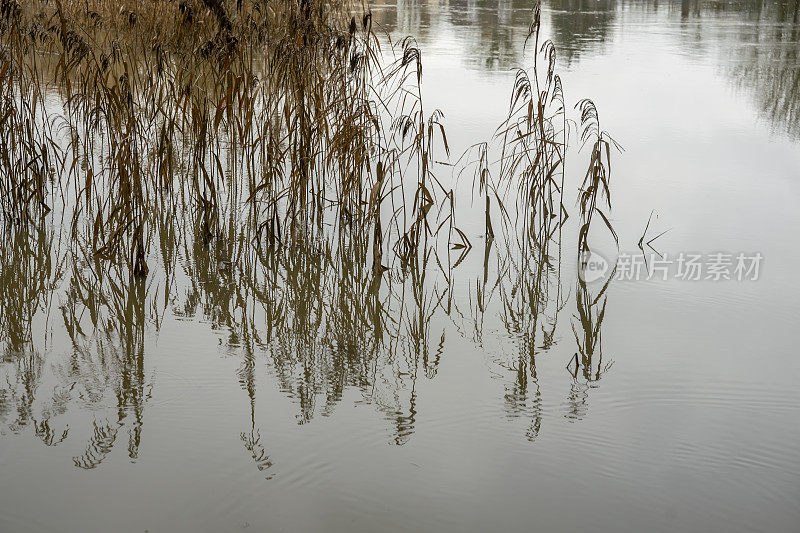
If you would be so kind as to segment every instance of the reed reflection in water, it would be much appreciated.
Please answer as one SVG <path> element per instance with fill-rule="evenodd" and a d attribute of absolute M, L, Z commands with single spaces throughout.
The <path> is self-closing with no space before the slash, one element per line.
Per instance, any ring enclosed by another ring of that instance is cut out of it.
<path fill-rule="evenodd" d="M 618 225 L 620 183 L 632 183 L 616 163 L 626 160 L 604 128 L 620 112 L 566 94 L 558 73 L 604 51 L 641 18 L 684 25 L 678 43 L 691 48 L 713 33 L 722 8 L 702 2 L 546 2 L 539 13 L 511 4 L 413 4 L 344 20 L 305 36 L 333 55 L 348 101 L 334 98 L 326 77 L 264 77 L 262 60 L 286 73 L 311 64 L 291 31 L 275 39 L 294 64 L 239 53 L 216 54 L 222 39 L 210 14 L 201 15 L 202 32 L 173 37 L 192 41 L 197 58 L 148 49 L 146 60 L 167 57 L 161 82 L 112 83 L 96 96 L 107 105 L 118 95 L 133 96 L 106 118 L 130 135 L 105 145 L 93 106 L 80 102 L 71 112 L 68 146 L 80 155 L 74 168 L 58 156 L 28 176 L 25 209 L 4 221 L 0 254 L 0 458 L 9 490 L 0 525 L 41 524 L 99 526 L 103 513 L 84 513 L 64 486 L 81 482 L 95 509 L 128 518 L 154 508 L 158 513 L 130 521 L 133 527 L 169 524 L 194 530 L 245 527 L 320 530 L 520 529 L 538 521 L 544 529 L 713 529 L 748 530 L 764 524 L 791 531 L 798 462 L 789 445 L 796 399 L 777 376 L 775 389 L 735 373 L 744 358 L 731 347 L 745 336 L 744 349 L 780 351 L 779 315 L 745 291 L 721 300 L 707 288 L 615 283 L 613 270 L 591 283 L 579 275 L 581 253 L 630 245 L 631 228 Z M 504 87 L 498 117 L 462 156 L 445 116 L 423 107 L 422 80 L 435 79 L 437 64 L 421 66 L 427 44 L 468 37 L 468 64 Z M 164 122 L 142 103 L 177 82 L 186 66 L 198 67 L 201 79 Z M 397 61 L 373 62 L 372 22 L 418 37 L 382 50 Z M 744 303 L 773 320 L 755 349 L 744 327 L 729 331 Z M 778 16 L 770 3 L 758 16 L 736 3 L 725 10 L 732 17 L 756 17 L 759 36 Z M 794 115 L 790 72 L 774 124 Z M 58 88 L 36 97 L 51 118 L 60 113 Z M 44 501 L 74 506 L 76 516 L 42 510 Z M 386 96 L 390 113 L 370 108 L 368 94 Z M 249 114 L 276 113 L 276 120 L 233 120 Z M 286 20 L 305 28 L 300 3 Z M 788 45 L 777 68 L 790 70 L 793 59 Z M 739 43 L 738 32 L 724 32 L 711 40 Z M 125 188 L 132 175 L 140 176 L 147 189 Z M 753 368 L 768 367 L 776 354 L 765 354 Z M 64 194 L 56 177 L 70 174 Z M 138 151 L 147 157 L 109 159 Z M 511 65 L 529 70 L 497 74 Z M 256 30 L 246 42 L 263 44 Z M 149 27 L 147 14 L 134 24 Z"/>
<path fill-rule="evenodd" d="M 27 236 L 42 205 L 26 206 L 6 222 L 14 238 L 31 240 L 39 251 L 6 258 L 3 281 L 7 291 L 20 282 L 29 289 L 23 298 L 3 301 L 3 325 L 9 332 L 9 387 L 3 394 L 22 416 L 8 425 L 16 433 L 31 421 L 44 441 L 58 443 L 67 438 L 68 429 L 56 440 L 51 426 L 71 409 L 89 411 L 92 420 L 85 452 L 72 460 L 81 469 L 96 469 L 113 450 L 121 431 L 128 433 L 128 458 L 135 462 L 142 439 L 145 407 L 152 394 L 154 377 L 145 370 L 147 339 L 155 339 L 167 312 L 183 318 L 201 317 L 213 329 L 227 332 L 227 346 L 243 354 L 238 379 L 249 399 L 251 425 L 240 438 L 260 471 L 273 466 L 256 425 L 256 353 L 266 353 L 279 389 L 296 403 L 298 424 L 310 423 L 316 415 L 331 416 L 347 389 L 357 390 L 392 426 L 391 442 L 401 446 L 412 438 L 420 408 L 416 391 L 418 379 L 435 380 L 447 341 L 447 322 L 462 321 L 457 268 L 473 249 L 469 238 L 455 224 L 454 196 L 431 171 L 435 130 L 449 151 L 438 111 L 426 120 L 419 91 L 406 115 L 404 97 L 392 128 L 402 137 L 382 155 L 388 159 L 364 170 L 372 177 L 368 203 L 354 201 L 364 192 L 335 190 L 302 158 L 312 138 L 290 140 L 293 180 L 265 208 L 253 203 L 257 195 L 269 195 L 279 183 L 251 181 L 247 194 L 235 176 L 262 160 L 239 128 L 229 148 L 210 140 L 220 120 L 207 131 L 210 113 L 191 108 L 193 137 L 184 154 L 176 151 L 166 123 L 162 125 L 155 162 L 135 156 L 150 151 L 142 130 L 154 128 L 138 114 L 134 89 L 123 75 L 120 83 L 95 94 L 106 106 L 104 122 L 94 122 L 84 94 L 65 119 L 72 136 L 69 149 L 83 155 L 81 165 L 66 165 L 68 151 L 63 151 L 61 171 L 86 186 L 62 200 L 61 217 L 73 210 L 70 225 L 40 227 L 32 239 Z M 500 267 L 494 286 L 501 302 L 498 311 L 509 334 L 520 341 L 520 356 L 509 366 L 518 376 L 508 409 L 525 402 L 527 375 L 536 383 L 537 328 L 543 327 L 546 349 L 553 345 L 558 312 L 567 304 L 561 288 L 561 238 L 566 219 L 564 165 L 568 141 L 567 111 L 552 42 L 540 40 L 540 14 L 536 10 L 528 36 L 538 56 L 530 72 L 519 70 L 507 118 L 492 141 L 477 145 L 462 158 L 467 168 L 475 166 L 476 195 L 485 206 L 484 280 L 465 300 L 480 302 L 470 328 L 480 340 L 483 315 L 491 305 L 486 293 L 490 259 L 496 254 Z M 613 236 L 617 236 L 596 201 L 609 197 L 609 145 L 592 101 L 580 102 L 583 141 L 596 142 L 581 192 L 578 248 L 587 249 L 593 213 L 599 213 Z M 67 360 L 50 364 L 52 376 L 43 377 L 45 357 L 33 349 L 32 323 L 43 316 L 46 339 L 54 336 L 51 316 L 57 307 L 70 348 Z M 419 50 L 405 40 L 402 59 L 390 67 L 383 83 L 399 77 L 391 97 L 414 75 L 420 84 Z M 389 216 L 380 209 L 386 198 L 402 202 L 408 195 L 400 175 L 388 176 L 390 165 L 419 171 L 411 206 L 404 204 Z M 54 383 L 59 409 L 33 408 L 44 383 Z M 187 166 L 203 177 L 166 187 L 159 180 L 180 177 Z M 102 128 L 116 128 L 127 134 L 105 146 Z M 95 141 L 111 156 L 112 166 L 106 170 L 94 148 Z M 348 166 L 352 155 L 334 141 L 330 148 Z M 337 181 L 348 172 L 336 167 L 334 189 L 364 185 Z M 174 108 L 174 121 L 186 121 L 188 109 Z M 330 208 L 322 208 L 331 191 L 340 195 Z M 445 197 L 437 207 L 432 187 L 440 188 Z M 534 413 L 533 430 L 537 434 L 542 417 Z M 58 196 L 39 187 L 42 200 Z M 236 151 L 242 150 L 247 164 L 241 168 Z M 216 115 L 231 112 L 229 102 Z M 366 46 L 371 43 L 365 16 Z M 67 94 L 78 89 L 65 81 Z M 539 323 L 547 313 L 548 329 Z M 35 104 L 29 119 L 38 117 Z M 146 84 L 144 94 L 157 90 Z"/>

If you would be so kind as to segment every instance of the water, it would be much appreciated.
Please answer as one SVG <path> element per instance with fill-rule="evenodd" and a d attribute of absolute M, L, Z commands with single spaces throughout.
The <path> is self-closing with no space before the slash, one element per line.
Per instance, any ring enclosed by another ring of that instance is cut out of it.
<path fill-rule="evenodd" d="M 179 260 L 168 305 L 163 304 L 163 272 L 141 293 L 115 293 L 117 331 L 82 345 L 70 342 L 61 310 L 72 301 L 62 289 L 34 323 L 35 355 L 0 362 L 0 531 L 420 531 L 797 531 L 800 525 L 800 397 L 795 340 L 798 250 L 791 235 L 799 224 L 800 114 L 800 6 L 796 3 L 601 2 L 546 2 L 541 35 L 554 39 L 568 104 L 590 96 L 599 108 L 602 126 L 626 149 L 613 157 L 612 218 L 622 255 L 633 254 L 651 213 L 652 246 L 669 258 L 691 253 L 762 254 L 758 281 L 653 279 L 611 281 L 597 346 L 588 362 L 574 357 L 585 337 L 576 298 L 574 242 L 566 239 L 561 272 L 564 309 L 543 311 L 531 346 L 531 315 L 517 324 L 503 302 L 514 301 L 515 275 L 493 285 L 504 265 L 494 247 L 485 274 L 481 216 L 461 221 L 475 247 L 455 272 L 451 287 L 432 274 L 415 302 L 412 282 L 403 288 L 405 307 L 389 306 L 385 314 L 402 323 L 374 353 L 348 343 L 354 304 L 335 296 L 347 277 L 315 279 L 342 308 L 341 322 L 314 327 L 312 313 L 266 343 L 267 310 L 236 305 L 248 296 L 222 274 L 203 277 L 208 268 L 187 249 Z M 443 109 L 454 159 L 474 143 L 486 140 L 505 117 L 516 66 L 530 66 L 532 50 L 523 46 L 531 14 L 524 2 L 442 2 L 374 5 L 375 18 L 395 38 L 412 34 L 423 52 L 425 105 Z M 615 246 L 599 231 L 599 251 L 613 260 Z M 585 166 L 568 162 L 569 181 L 578 183 Z M 469 204 L 465 177 L 457 201 Z M 572 226 L 578 216 L 568 195 Z"/>

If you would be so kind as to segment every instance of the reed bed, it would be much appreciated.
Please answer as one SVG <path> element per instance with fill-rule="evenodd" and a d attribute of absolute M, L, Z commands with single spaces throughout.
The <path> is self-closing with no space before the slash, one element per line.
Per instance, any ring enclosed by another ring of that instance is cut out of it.
<path fill-rule="evenodd" d="M 272 249 L 291 242 L 312 226 L 325 224 L 371 236 L 373 273 L 381 274 L 387 262 L 405 267 L 431 237 L 446 233 L 447 248 L 469 250 L 472 242 L 456 225 L 454 194 L 436 174 L 437 151 L 450 154 L 441 111 L 425 112 L 421 96 L 422 56 L 411 38 L 396 44 L 397 59 L 387 64 L 368 11 L 349 16 L 355 6 L 339 3 L 237 1 L 235 6 L 216 0 L 199 2 L 158 0 L 86 1 L 34 0 L 22 6 L 14 0 L 3 0 L 0 69 L 3 85 L 0 160 L 1 207 L 5 222 L 23 224 L 40 219 L 59 203 L 61 216 L 70 216 L 73 235 L 91 241 L 92 252 L 101 259 L 126 262 L 137 276 L 147 276 L 153 223 L 161 209 L 180 217 L 191 211 L 203 228 L 206 242 L 225 238 L 226 226 L 236 219 L 256 247 Z M 501 142 L 495 181 L 491 179 L 488 142 L 478 147 L 477 195 L 485 197 L 486 237 L 493 237 L 492 201 L 507 227 L 512 210 L 523 233 L 535 232 L 547 218 L 567 219 L 564 203 L 564 169 L 568 130 L 562 83 L 555 71 L 555 48 L 550 40 L 540 44 L 538 6 L 529 38 L 538 54 L 531 71 L 518 71 L 507 118 L 494 137 Z M 610 137 L 598 130 L 596 109 L 589 99 L 580 102 L 583 143 L 596 138 L 580 202 L 582 221 L 578 246 L 585 248 L 593 214 L 598 214 L 617 237 L 597 201 L 603 195 L 610 204 Z M 515 210 L 506 207 L 513 191 Z"/>
<path fill-rule="evenodd" d="M 474 245 L 456 222 L 455 194 L 437 161 L 451 156 L 442 113 L 422 106 L 422 53 L 411 38 L 395 43 L 379 39 L 369 11 L 337 1 L 95 0 L 0 0 L 0 128 L 0 185 L 3 238 L 10 243 L 0 255 L 0 321 L 4 358 L 17 365 L 9 394 L 23 407 L 13 427 L 34 426 L 45 444 L 67 437 L 54 421 L 75 398 L 101 403 L 113 396 L 113 407 L 93 419 L 85 452 L 73 460 L 79 468 L 96 468 L 113 449 L 121 429 L 128 432 L 128 458 L 136 460 L 152 378 L 146 371 L 147 330 L 158 331 L 168 309 L 175 316 L 201 316 L 243 355 L 237 377 L 250 400 L 252 424 L 240 436 L 256 467 L 269 478 L 273 463 L 256 422 L 255 354 L 264 350 L 280 388 L 296 402 L 298 424 L 332 413 L 347 387 L 357 388 L 391 422 L 390 442 L 403 445 L 413 434 L 418 411 L 416 382 L 436 377 L 451 325 L 482 343 L 482 317 L 493 308 L 520 348 L 506 368 L 516 376 L 506 395 L 509 411 L 531 414 L 530 440 L 538 435 L 542 415 L 535 356 L 555 343 L 556 322 L 567 301 L 561 279 L 562 245 L 568 215 L 565 165 L 570 126 L 553 43 L 540 40 L 538 9 L 528 38 L 536 53 L 531 69 L 518 71 L 506 117 L 491 139 L 472 148 L 456 163 L 457 173 L 474 172 L 473 196 L 484 206 L 484 270 L 466 305 L 460 305 L 454 286 L 455 272 Z M 609 218 L 611 138 L 599 129 L 594 103 L 580 101 L 582 142 L 592 143 L 591 162 L 579 194 L 579 250 L 587 250 L 592 218 L 597 213 L 616 238 Z M 38 415 L 32 407 L 37 385 L 42 380 L 41 351 L 32 348 L 34 316 L 50 313 L 53 292 L 60 288 L 58 308 L 72 352 L 69 363 L 55 369 L 60 385 Z M 590 367 L 605 306 L 581 287 L 576 342 Z"/>
<path fill-rule="evenodd" d="M 210 0 L 204 3 L 159 1 L 30 2 L 24 6 L 5 0 L 0 72 L 4 82 L 4 138 L 2 169 L 3 214 L 8 221 L 22 224 L 50 210 L 54 201 L 71 204 L 73 230 L 90 238 L 95 256 L 128 263 L 136 275 L 147 276 L 150 243 L 145 239 L 158 209 L 198 213 L 208 241 L 222 237 L 225 216 L 247 219 L 251 241 L 267 248 L 285 244 L 328 215 L 336 224 L 377 236 L 372 255 L 376 268 L 386 255 L 384 237 L 394 232 L 396 255 L 404 261 L 432 231 L 426 216 L 444 190 L 432 171 L 436 143 L 447 144 L 439 112 L 424 113 L 420 92 L 422 69 L 420 52 L 409 39 L 399 45 L 397 62 L 386 64 L 369 15 L 349 16 L 350 6 L 338 3 L 238 2 L 235 8 Z M 400 170 L 411 167 L 418 178 L 406 183 Z"/>

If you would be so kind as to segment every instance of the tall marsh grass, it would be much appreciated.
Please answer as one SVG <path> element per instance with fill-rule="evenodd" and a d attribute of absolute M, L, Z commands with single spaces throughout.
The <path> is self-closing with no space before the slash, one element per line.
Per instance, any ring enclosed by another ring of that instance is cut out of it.
<path fill-rule="evenodd" d="M 416 382 L 436 377 L 446 341 L 444 323 L 468 319 L 475 341 L 482 342 L 483 315 L 494 306 L 509 334 L 522 340 L 510 368 L 516 377 L 506 402 L 515 411 L 533 393 L 529 438 L 535 439 L 542 421 L 535 357 L 554 343 L 557 318 L 567 301 L 561 283 L 562 244 L 569 210 L 565 176 L 570 123 L 553 43 L 541 40 L 537 9 L 528 41 L 536 52 L 531 69 L 517 71 L 506 117 L 491 139 L 472 148 L 460 159 L 475 175 L 473 193 L 484 209 L 484 270 L 467 307 L 458 305 L 453 274 L 474 245 L 457 223 L 455 193 L 438 161 L 451 156 L 442 112 L 422 105 L 423 59 L 415 41 L 379 39 L 370 11 L 340 1 L 286 0 L 28 0 L 0 0 L 0 207 L 4 245 L 0 257 L 0 337 L 6 338 L 2 357 L 18 366 L 11 394 L 23 408 L 15 426 L 34 425 L 43 442 L 57 443 L 62 434 L 51 422 L 57 412 L 33 413 L 33 397 L 42 372 L 40 351 L 31 349 L 33 316 L 50 307 L 56 286 L 64 290 L 57 306 L 73 351 L 51 403 L 62 413 L 72 396 L 97 401 L 111 390 L 117 408 L 94 420 L 85 453 L 74 458 L 75 466 L 95 469 L 111 451 L 123 427 L 128 433 L 128 457 L 136 460 L 151 383 L 145 364 L 146 329 L 159 328 L 167 309 L 177 316 L 200 315 L 244 354 L 238 378 L 255 411 L 255 351 L 266 350 L 279 387 L 298 402 L 298 424 L 332 412 L 348 387 L 357 388 L 392 424 L 391 442 L 402 444 L 412 436 L 418 411 Z M 609 217 L 611 140 L 598 126 L 595 104 L 580 101 L 582 141 L 592 145 L 591 162 L 579 194 L 579 250 L 585 250 L 596 213 L 616 238 Z M 585 366 L 591 366 L 605 307 L 579 285 L 577 341 Z M 273 466 L 253 417 L 240 439 L 260 471 Z"/>

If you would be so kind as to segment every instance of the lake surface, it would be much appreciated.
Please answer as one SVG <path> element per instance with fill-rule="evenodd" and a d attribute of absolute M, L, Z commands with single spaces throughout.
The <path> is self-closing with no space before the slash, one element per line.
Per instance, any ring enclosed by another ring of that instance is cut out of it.
<path fill-rule="evenodd" d="M 596 103 L 602 126 L 625 150 L 613 154 L 611 221 L 619 237 L 619 249 L 600 233 L 597 254 L 618 267 L 607 286 L 588 283 L 589 299 L 599 299 L 587 326 L 573 240 L 565 239 L 547 286 L 549 304 L 525 309 L 518 294 L 526 290 L 524 257 L 501 255 L 499 244 L 485 251 L 483 212 L 460 221 L 474 248 L 445 280 L 441 274 L 395 284 L 403 299 L 380 310 L 362 309 L 339 294 L 348 273 L 285 272 L 284 285 L 298 287 L 277 311 L 253 304 L 245 289 L 188 247 L 181 249 L 175 272 L 154 272 L 145 287 L 111 289 L 109 299 L 118 303 L 107 332 L 78 344 L 70 330 L 70 311 L 87 291 L 67 273 L 41 282 L 45 303 L 36 309 L 30 342 L 13 327 L 14 317 L 2 319 L 6 351 L 0 361 L 0 531 L 753 531 L 800 531 L 800 361 L 797 342 L 800 252 L 795 235 L 800 218 L 800 2 L 632 2 L 563 0 L 544 2 L 541 37 L 552 39 L 571 119 L 580 118 L 572 106 L 586 96 Z M 473 144 L 489 140 L 506 115 L 517 67 L 530 68 L 534 51 L 526 39 L 532 12 L 526 1 L 378 2 L 373 17 L 394 41 L 411 34 L 422 50 L 424 105 L 444 112 L 453 163 Z M 46 264 L 22 265 L 8 249 L 3 257 L 5 299 Z M 388 317 L 382 342 L 366 350 L 357 316 L 374 312 Z M 574 161 L 566 163 L 571 192 L 584 176 L 586 153 L 573 131 Z M 700 255 L 700 280 L 678 276 L 679 259 Z M 268 332 L 272 312 L 292 314 L 291 328 Z M 667 269 L 650 277 L 630 270 L 644 258 Z M 471 178 L 461 177 L 456 201 L 469 206 Z M 739 255 L 759 268 L 737 280 Z M 574 199 L 567 195 L 570 234 L 577 234 Z M 34 305 L 22 294 L 20 310 Z"/>

